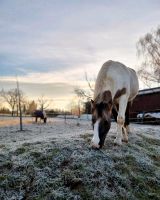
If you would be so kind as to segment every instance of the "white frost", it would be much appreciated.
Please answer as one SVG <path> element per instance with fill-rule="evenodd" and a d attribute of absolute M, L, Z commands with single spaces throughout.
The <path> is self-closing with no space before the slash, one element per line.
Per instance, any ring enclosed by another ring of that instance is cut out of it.
<path fill-rule="evenodd" d="M 144 118 L 142 117 L 147 118 L 153 117 L 154 118 L 160 119 L 160 112 L 156 113 L 143 113 L 145 114 L 141 113 L 137 115 L 137 118 Z"/>

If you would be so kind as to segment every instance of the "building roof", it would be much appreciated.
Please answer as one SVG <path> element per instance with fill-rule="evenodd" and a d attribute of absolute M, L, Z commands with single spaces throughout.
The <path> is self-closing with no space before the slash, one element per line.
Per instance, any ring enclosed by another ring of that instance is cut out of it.
<path fill-rule="evenodd" d="M 155 93 L 160 93 L 160 87 L 155 87 L 157 88 L 152 88 L 141 90 L 140 89 L 138 95 L 150 94 Z"/>

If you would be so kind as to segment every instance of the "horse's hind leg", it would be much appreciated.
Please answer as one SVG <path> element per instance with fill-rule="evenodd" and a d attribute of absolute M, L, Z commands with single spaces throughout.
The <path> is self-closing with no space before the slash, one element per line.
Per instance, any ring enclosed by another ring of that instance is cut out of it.
<path fill-rule="evenodd" d="M 124 128 L 125 119 L 125 115 L 128 99 L 129 98 L 125 95 L 124 95 L 120 97 L 119 104 L 119 109 L 117 119 L 117 135 L 115 140 L 114 141 L 115 144 L 121 145 L 122 143 L 122 127 L 124 130 L 124 139 L 127 140 L 128 140 L 128 135 L 125 133 L 127 133 L 125 127 Z"/>
<path fill-rule="evenodd" d="M 129 126 L 129 116 L 130 102 L 129 103 L 128 101 L 126 110 L 125 115 L 125 121 L 124 125 L 122 129 L 123 136 L 123 140 L 124 142 L 128 142 L 128 138 Z"/>
<path fill-rule="evenodd" d="M 123 137 L 122 141 L 128 143 L 128 133 L 126 128 L 125 127 L 124 125 L 122 128 Z"/>
<path fill-rule="evenodd" d="M 129 125 L 130 123 L 129 118 L 130 104 L 132 103 L 128 102 L 125 115 L 125 124 L 124 125 L 126 129 L 127 133 L 131 132 L 130 131 L 130 127 Z"/>

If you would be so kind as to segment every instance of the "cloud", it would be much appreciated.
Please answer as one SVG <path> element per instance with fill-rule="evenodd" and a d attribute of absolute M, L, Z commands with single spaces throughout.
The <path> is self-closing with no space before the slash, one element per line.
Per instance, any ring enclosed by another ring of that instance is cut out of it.
<path fill-rule="evenodd" d="M 24 93 L 26 97 L 30 100 L 34 100 L 36 101 L 43 95 L 50 103 L 50 108 L 59 108 L 64 109 L 71 101 L 74 97 L 74 88 L 75 86 L 71 84 L 63 83 L 59 82 L 55 83 L 47 83 L 43 84 L 39 83 L 28 83 L 20 82 L 20 88 Z M 5 81 L 1 80 L 0 83 L 1 88 L 2 88 L 7 91 L 11 89 L 17 88 L 16 87 L 16 82 L 14 81 Z"/>
<path fill-rule="evenodd" d="M 136 37 L 142 32 L 144 28 L 149 30 L 148 26 L 158 23 L 159 10 L 157 1 L 151 1 L 132 2 L 124 1 L 124 3 L 119 3 L 119 1 L 109 2 L 111 1 L 76 1 L 76 3 L 71 0 L 69 4 L 64 1 L 58 2 L 46 1 L 45 3 L 42 1 L 25 1 L 20 2 L 16 1 L 12 2 L 8 1 L 4 2 L 2 0 L 0 19 L 1 30 L 0 33 L 1 54 L 6 54 L 7 59 L 6 61 L 2 60 L 0 67 L 4 67 L 8 68 L 11 73 L 15 73 L 13 68 L 25 68 L 26 70 L 35 72 L 42 71 L 48 71 L 59 70 L 65 68 L 71 68 L 80 64 L 95 62 L 101 52 L 106 52 L 106 59 L 105 60 L 112 56 L 114 58 L 121 50 L 130 55 L 136 52 L 129 50 L 135 48 Z M 17 70 L 18 75 L 22 73 Z"/>
<path fill-rule="evenodd" d="M 136 43 L 138 39 L 151 29 L 158 25 L 160 16 L 160 4 L 158 0 L 129 1 L 125 0 L 122 2 L 117 0 L 109 1 L 103 0 L 99 1 L 95 0 L 79 0 L 75 1 L 71 0 L 67 1 L 49 0 L 46 1 L 38 0 L 33 1 L 29 0 L 16 1 L 2 0 L 0 4 L 0 79 L 3 84 L 15 80 L 16 74 L 21 82 L 29 85 L 29 83 L 36 84 L 40 83 L 44 84 L 53 84 L 62 83 L 70 88 L 69 85 L 84 85 L 84 73 L 86 70 L 90 77 L 96 76 L 100 68 L 104 62 L 111 59 L 119 61 L 136 70 L 139 63 L 136 54 Z M 72 92 L 66 89 L 69 96 Z M 57 93 L 57 99 L 60 93 L 55 89 Z"/>

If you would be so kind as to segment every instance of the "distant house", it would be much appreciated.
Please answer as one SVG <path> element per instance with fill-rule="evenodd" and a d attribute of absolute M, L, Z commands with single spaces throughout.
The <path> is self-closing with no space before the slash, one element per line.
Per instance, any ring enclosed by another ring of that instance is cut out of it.
<path fill-rule="evenodd" d="M 136 118 L 138 114 L 142 113 L 160 113 L 160 87 L 155 87 L 157 88 L 152 88 L 148 89 L 140 90 L 138 94 L 134 100 L 132 105 L 131 107 L 130 114 L 130 118 Z"/>

